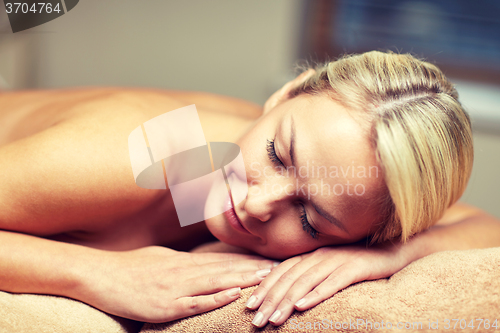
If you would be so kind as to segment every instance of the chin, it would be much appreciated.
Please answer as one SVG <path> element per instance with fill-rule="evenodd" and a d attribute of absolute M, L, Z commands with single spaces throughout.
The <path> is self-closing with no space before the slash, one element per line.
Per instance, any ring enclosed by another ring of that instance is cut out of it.
<path fill-rule="evenodd" d="M 232 245 L 230 241 L 232 237 L 228 234 L 223 215 L 221 213 L 221 215 L 210 218 L 205 220 L 205 223 L 208 229 L 213 236 L 216 237 L 219 241 Z"/>
<path fill-rule="evenodd" d="M 206 225 L 211 234 L 215 237 L 220 241 L 229 245 L 248 250 L 259 254 L 264 255 L 255 249 L 250 246 L 245 246 L 240 239 L 237 234 L 233 233 L 225 220 L 223 215 L 214 217 L 205 220 Z"/>

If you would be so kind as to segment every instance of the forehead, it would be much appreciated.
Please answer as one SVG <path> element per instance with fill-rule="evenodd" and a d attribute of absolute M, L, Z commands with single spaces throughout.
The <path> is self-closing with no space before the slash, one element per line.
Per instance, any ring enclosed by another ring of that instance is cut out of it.
<path fill-rule="evenodd" d="M 359 113 L 345 108 L 340 104 L 325 96 L 313 96 L 301 95 L 295 99 L 295 103 L 283 120 L 282 126 L 290 125 L 295 127 L 297 144 L 304 148 L 310 147 L 315 149 L 305 149 L 302 153 L 303 157 L 331 164 L 342 165 L 355 163 L 365 165 L 373 165 L 376 161 L 374 151 L 370 145 L 366 125 Z"/>
<path fill-rule="evenodd" d="M 383 177 L 377 161 L 374 149 L 371 147 L 366 124 L 360 114 L 346 108 L 325 96 L 315 96 L 301 95 L 290 101 L 290 107 L 282 122 L 283 132 L 291 132 L 295 126 L 295 144 L 297 167 L 305 177 L 310 188 L 309 194 L 318 191 L 312 200 L 329 211 L 345 224 L 349 232 L 359 232 L 373 222 L 376 215 L 375 199 L 383 187 Z"/>

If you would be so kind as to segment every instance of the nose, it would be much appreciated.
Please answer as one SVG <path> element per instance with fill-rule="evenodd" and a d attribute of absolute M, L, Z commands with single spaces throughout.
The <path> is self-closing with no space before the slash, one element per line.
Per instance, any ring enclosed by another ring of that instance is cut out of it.
<path fill-rule="evenodd" d="M 285 182 L 281 181 L 272 183 L 266 182 L 254 184 L 249 184 L 248 194 L 244 206 L 245 211 L 248 215 L 257 219 L 263 222 L 267 222 L 282 210 L 282 209 L 287 203 L 290 197 L 285 190 L 285 188 L 291 186 Z"/>

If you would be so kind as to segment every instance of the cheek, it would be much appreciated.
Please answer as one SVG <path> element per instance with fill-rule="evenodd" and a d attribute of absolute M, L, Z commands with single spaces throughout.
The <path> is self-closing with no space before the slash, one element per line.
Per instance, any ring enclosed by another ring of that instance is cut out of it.
<path fill-rule="evenodd" d="M 283 227 L 276 225 L 268 230 L 267 237 L 267 242 L 265 246 L 265 250 L 269 256 L 278 257 L 281 259 L 312 251 L 321 246 L 320 242 L 303 231 L 300 225 L 292 227 L 289 226 Z"/>
<path fill-rule="evenodd" d="M 215 220 L 217 218 L 210 218 L 205 220 L 205 224 L 209 231 L 212 235 L 220 240 L 218 236 L 219 233 L 217 229 L 217 224 Z"/>
<path fill-rule="evenodd" d="M 213 217 L 205 220 L 205 223 L 210 233 L 220 241 L 228 244 L 231 238 L 229 234 L 223 218 L 222 215 L 218 215 L 220 216 Z"/>

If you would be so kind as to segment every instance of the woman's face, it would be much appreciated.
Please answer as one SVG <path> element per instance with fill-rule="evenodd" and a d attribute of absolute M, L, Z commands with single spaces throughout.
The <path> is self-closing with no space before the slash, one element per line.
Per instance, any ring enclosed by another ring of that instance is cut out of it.
<path fill-rule="evenodd" d="M 246 199 L 235 205 L 234 210 L 206 220 L 209 230 L 220 240 L 229 244 L 246 248 L 265 256 L 281 259 L 314 250 L 321 246 L 350 243 L 363 239 L 375 230 L 375 223 L 379 221 L 376 198 L 382 194 L 383 177 L 376 161 L 375 154 L 368 141 L 367 133 L 344 107 L 325 96 L 301 95 L 282 103 L 260 118 L 252 128 L 237 142 L 241 149 L 245 164 L 248 188 Z"/>

